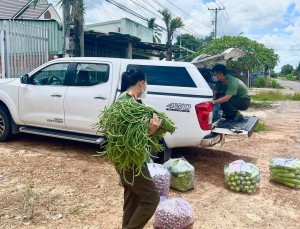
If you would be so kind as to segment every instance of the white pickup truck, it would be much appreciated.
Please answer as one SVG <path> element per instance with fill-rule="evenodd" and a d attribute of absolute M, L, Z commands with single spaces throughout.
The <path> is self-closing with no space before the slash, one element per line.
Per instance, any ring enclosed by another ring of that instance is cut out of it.
<path fill-rule="evenodd" d="M 240 125 L 230 124 L 223 121 L 212 123 L 213 106 L 212 102 L 213 94 L 211 89 L 194 64 L 183 62 L 173 62 L 108 58 L 63 58 L 50 61 L 29 73 L 16 79 L 0 79 L 0 141 L 7 141 L 12 134 L 21 132 L 99 144 L 105 141 L 105 136 L 96 133 L 96 129 L 92 127 L 101 111 L 114 102 L 120 92 L 120 80 L 122 72 L 133 66 L 139 68 L 144 71 L 148 82 L 148 95 L 143 102 L 165 113 L 176 123 L 177 129 L 173 135 L 166 135 L 164 139 L 165 145 L 165 157 L 169 157 L 170 149 L 177 147 L 201 146 L 206 147 L 212 146 L 220 142 L 225 134 L 246 134 L 250 136 L 257 122 L 257 118 L 251 117 Z"/>

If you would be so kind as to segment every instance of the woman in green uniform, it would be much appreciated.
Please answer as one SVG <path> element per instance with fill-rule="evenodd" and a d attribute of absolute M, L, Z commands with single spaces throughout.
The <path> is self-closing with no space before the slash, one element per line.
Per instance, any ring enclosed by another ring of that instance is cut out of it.
<path fill-rule="evenodd" d="M 134 171 L 130 170 L 126 171 L 125 174 L 126 182 L 122 174 L 120 174 L 121 180 L 124 187 L 124 199 L 123 216 L 122 229 L 143 229 L 154 213 L 158 205 L 160 198 L 154 182 L 151 177 L 147 166 L 146 161 L 142 167 L 142 175 L 135 176 L 133 185 L 128 183 L 132 183 L 133 175 Z M 147 85 L 146 79 L 144 73 L 132 67 L 130 70 L 122 74 L 121 93 L 117 100 L 119 101 L 134 100 L 137 102 L 142 103 L 140 99 L 145 97 L 147 93 L 146 89 Z M 157 115 L 153 113 L 153 118 L 149 121 L 148 134 L 150 135 L 154 133 L 158 128 L 161 122 Z"/>

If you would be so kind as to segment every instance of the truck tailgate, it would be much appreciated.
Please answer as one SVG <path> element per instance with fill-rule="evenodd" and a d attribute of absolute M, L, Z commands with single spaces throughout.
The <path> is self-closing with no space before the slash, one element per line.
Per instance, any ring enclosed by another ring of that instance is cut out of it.
<path fill-rule="evenodd" d="M 228 135 L 248 135 L 248 137 L 250 137 L 254 131 L 258 123 L 258 118 L 255 116 L 244 116 L 244 121 L 240 122 L 231 122 L 223 119 L 217 122 L 215 126 L 212 130 L 213 133 L 216 133 Z"/>

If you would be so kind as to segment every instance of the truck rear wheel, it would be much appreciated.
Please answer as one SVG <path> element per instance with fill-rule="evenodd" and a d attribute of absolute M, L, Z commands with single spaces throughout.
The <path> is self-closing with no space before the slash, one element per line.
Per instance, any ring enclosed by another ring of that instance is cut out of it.
<path fill-rule="evenodd" d="M 0 142 L 6 141 L 10 138 L 11 134 L 11 119 L 10 115 L 8 111 L 4 106 L 0 106 Z"/>

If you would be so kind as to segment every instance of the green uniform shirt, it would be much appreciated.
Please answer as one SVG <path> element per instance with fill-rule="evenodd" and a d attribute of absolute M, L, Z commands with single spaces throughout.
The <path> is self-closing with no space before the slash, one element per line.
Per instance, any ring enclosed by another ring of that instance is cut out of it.
<path fill-rule="evenodd" d="M 122 93 L 121 93 L 117 99 L 117 101 L 124 101 L 128 100 L 133 99 L 137 102 L 142 104 L 142 101 L 139 99 L 135 100 L 134 96 L 129 94 L 131 93 L 127 91 L 126 91 Z"/>
<path fill-rule="evenodd" d="M 219 91 L 217 92 L 222 93 L 225 95 L 231 95 L 236 96 L 243 99 L 245 98 L 249 98 L 250 97 L 248 91 L 247 86 L 240 80 L 234 77 L 230 76 L 225 76 L 225 82 L 222 82 L 218 81 L 215 86 L 214 90 Z"/>

